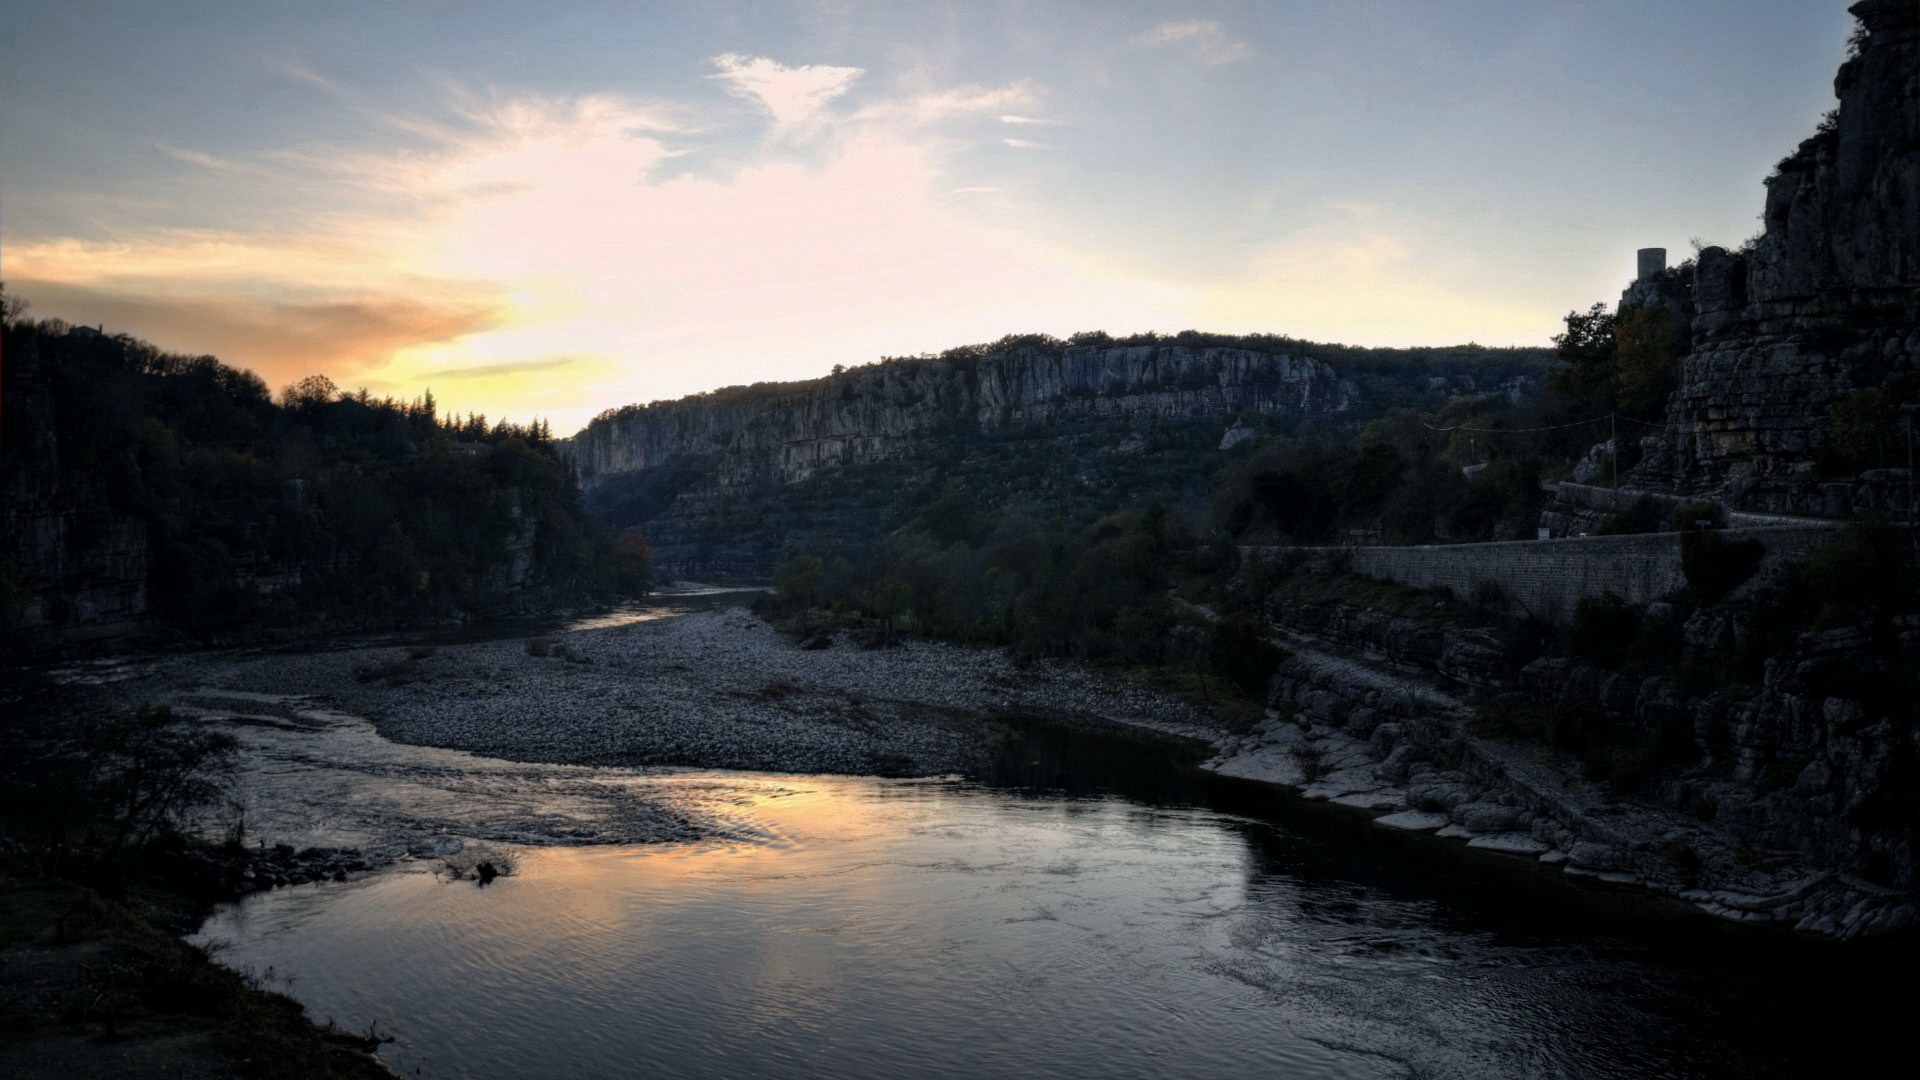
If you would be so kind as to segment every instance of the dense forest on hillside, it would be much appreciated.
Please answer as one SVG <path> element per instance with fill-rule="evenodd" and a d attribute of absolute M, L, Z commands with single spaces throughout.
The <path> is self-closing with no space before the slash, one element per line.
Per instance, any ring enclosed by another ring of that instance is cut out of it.
<path fill-rule="evenodd" d="M 430 394 L 410 403 L 340 392 L 324 377 L 309 377 L 274 397 L 259 377 L 209 358 L 173 355 L 126 336 L 16 314 L 4 325 L 4 416 L 0 418 L 0 495 L 11 527 L 0 555 L 0 624 L 17 650 L 85 636 L 85 623 L 112 619 L 207 639 L 244 627 L 306 624 L 318 619 L 370 623 L 497 611 L 534 592 L 549 600 L 603 595 L 644 584 L 644 559 L 617 559 L 608 536 L 583 513 L 570 471 L 554 454 L 546 425 L 440 417 Z"/>

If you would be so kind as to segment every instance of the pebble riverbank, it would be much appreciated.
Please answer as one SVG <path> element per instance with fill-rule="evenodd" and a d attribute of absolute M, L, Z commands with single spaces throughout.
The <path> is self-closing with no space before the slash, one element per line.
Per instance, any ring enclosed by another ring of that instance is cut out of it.
<path fill-rule="evenodd" d="M 802 648 L 753 614 L 737 608 L 560 634 L 530 649 L 528 640 L 501 640 L 414 650 L 390 646 L 324 652 L 196 659 L 193 670 L 168 673 L 212 688 L 309 696 L 372 720 L 382 734 L 398 742 L 456 749 L 520 761 L 602 765 L 673 765 L 765 771 L 930 776 L 969 770 L 982 761 L 982 722 L 996 715 L 1031 714 L 1209 740 L 1219 734 L 1201 711 L 1181 701 L 1099 673 L 1047 661 L 1019 665 L 1000 652 L 919 641 L 866 650 L 838 640 L 828 648 Z"/>

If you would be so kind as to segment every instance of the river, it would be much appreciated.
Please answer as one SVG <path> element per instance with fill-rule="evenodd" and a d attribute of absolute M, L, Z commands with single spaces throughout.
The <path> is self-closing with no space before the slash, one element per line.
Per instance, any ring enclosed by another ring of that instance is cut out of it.
<path fill-rule="evenodd" d="M 1891 1040 L 1899 1028 L 1851 974 L 1858 961 L 1685 921 L 1646 918 L 1514 860 L 1438 847 L 1243 784 L 1212 779 L 1158 746 L 1042 726 L 1022 726 L 984 777 L 911 780 L 533 765 L 389 743 L 358 717 L 310 711 L 297 723 L 234 719 L 246 752 L 239 791 L 255 836 L 410 854 L 356 881 L 278 888 L 221 908 L 194 937 L 225 962 L 302 1001 L 316 1019 L 390 1038 L 380 1056 L 403 1076 L 952 1077 L 1733 1077 L 1819 1073 L 1838 1046 Z M 511 868 L 488 886 L 448 871 L 484 858 Z"/>

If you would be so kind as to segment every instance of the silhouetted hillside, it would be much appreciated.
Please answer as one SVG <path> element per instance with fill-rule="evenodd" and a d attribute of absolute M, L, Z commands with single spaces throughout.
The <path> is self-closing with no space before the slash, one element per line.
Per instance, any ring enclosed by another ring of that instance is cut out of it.
<path fill-rule="evenodd" d="M 382 623 L 506 610 L 543 600 L 608 592 L 621 584 L 607 537 L 585 519 L 568 468 L 555 455 L 545 427 L 438 418 L 431 396 L 409 403 L 339 393 L 325 378 L 308 378 L 274 400 L 260 378 L 207 357 L 174 356 L 125 336 L 16 318 L 4 328 L 4 414 L 0 416 L 0 499 L 9 526 L 0 550 L 0 622 L 13 648 L 33 651 L 79 642 L 157 634 L 213 638 L 266 626 Z"/>

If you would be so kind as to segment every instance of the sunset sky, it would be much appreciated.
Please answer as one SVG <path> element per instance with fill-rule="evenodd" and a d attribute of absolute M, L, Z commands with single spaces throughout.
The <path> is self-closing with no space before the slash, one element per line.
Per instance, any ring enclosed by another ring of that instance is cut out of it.
<path fill-rule="evenodd" d="M 0 276 L 41 315 L 98 324 L 258 370 L 275 388 L 311 372 L 408 398 L 430 386 L 444 406 L 576 428 L 603 408 L 744 382 L 812 377 L 832 367 L 1031 331 L 1268 331 L 1361 344 L 1545 343 L 1567 309 L 1618 296 L 1640 245 L 1736 244 L 1758 230 L 1762 177 L 1832 106 L 1831 82 L 1851 25 L 1840 0 L 1461 0 L 1277 0 L 1250 4 L 1016 3 L 88 3 L 13 0 L 0 10 Z"/>

